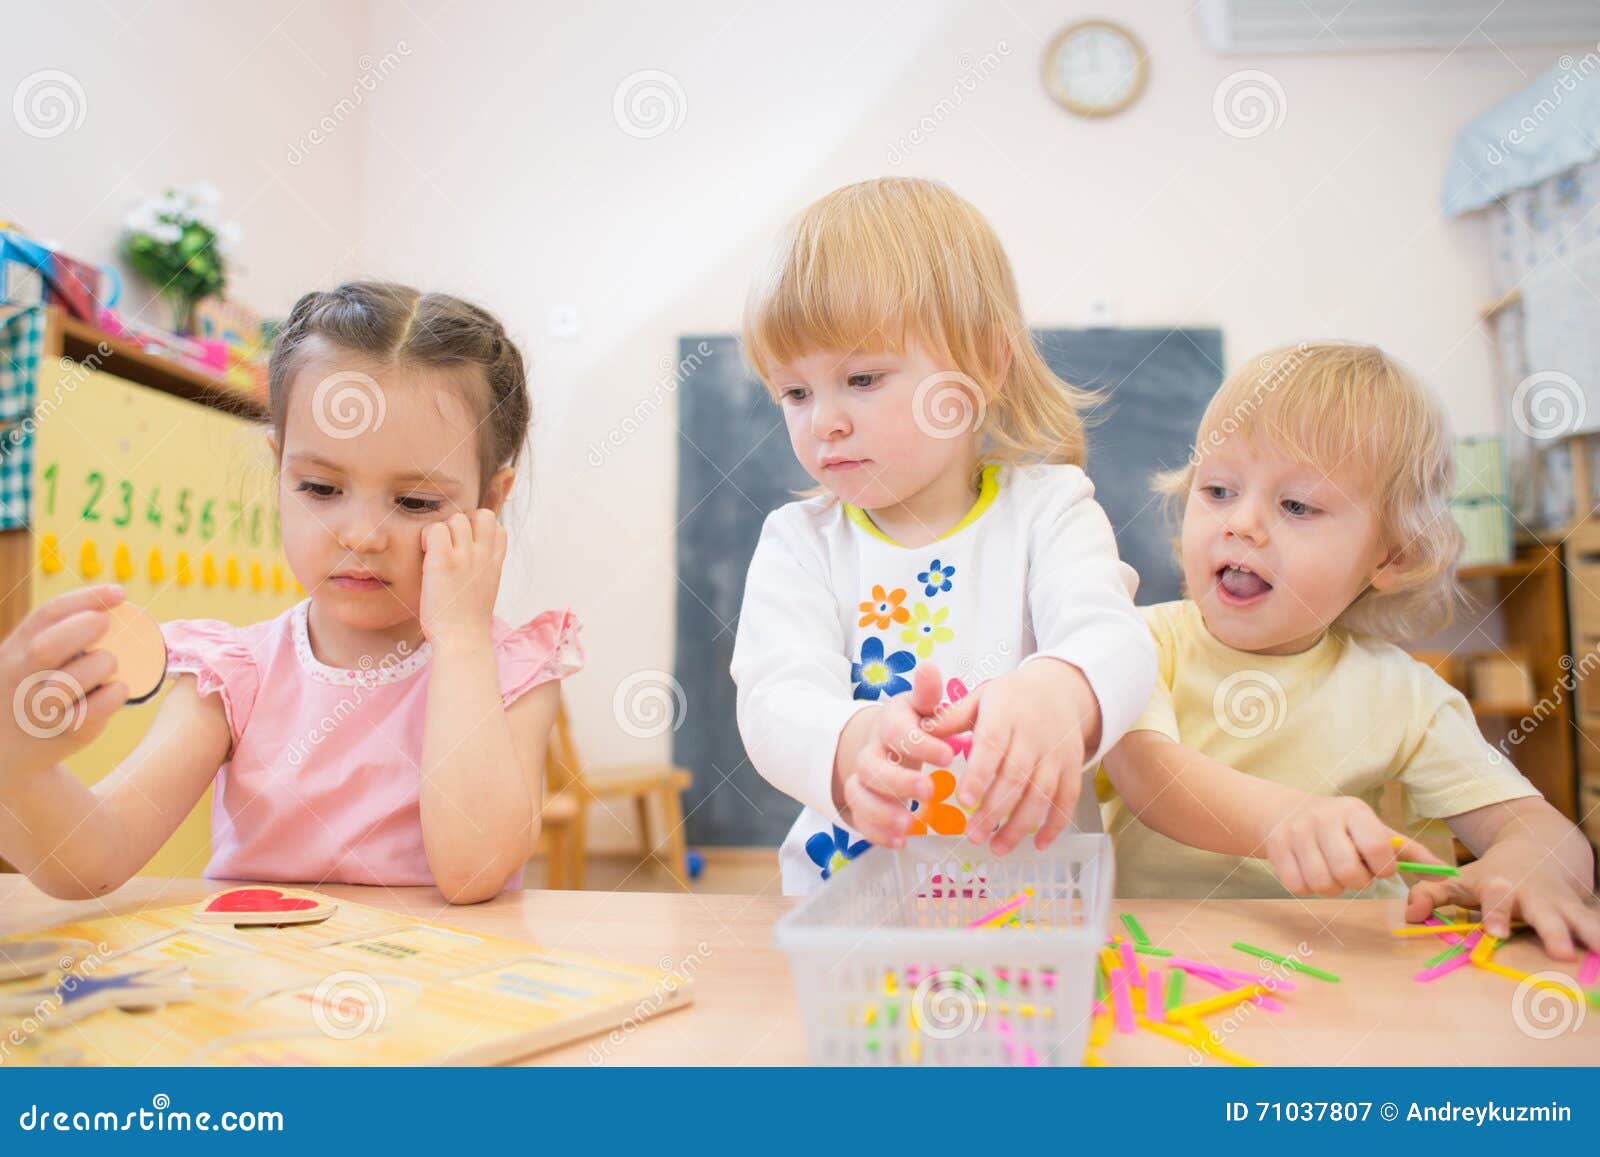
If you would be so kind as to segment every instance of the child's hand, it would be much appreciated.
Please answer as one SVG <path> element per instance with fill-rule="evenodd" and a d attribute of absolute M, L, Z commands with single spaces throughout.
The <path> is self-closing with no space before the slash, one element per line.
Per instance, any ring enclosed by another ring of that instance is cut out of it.
<path fill-rule="evenodd" d="M 1285 889 L 1293 894 L 1335 896 L 1346 890 L 1364 888 L 1376 877 L 1393 876 L 1397 859 L 1438 865 L 1441 861 L 1423 845 L 1388 829 L 1369 806 L 1355 797 L 1314 797 L 1296 805 L 1290 814 L 1272 828 L 1264 846 L 1265 856 Z"/>
<path fill-rule="evenodd" d="M 907 807 L 912 799 L 926 804 L 931 795 L 931 778 L 920 769 L 923 763 L 947 765 L 954 759 L 954 749 L 931 734 L 932 718 L 941 706 L 941 679 L 933 664 L 920 664 L 913 672 L 912 689 L 858 714 L 849 726 L 866 728 L 848 762 L 843 780 L 843 803 L 852 827 L 874 844 L 894 848 L 903 847 L 914 818 Z"/>
<path fill-rule="evenodd" d="M 1498 840 L 1481 858 L 1461 868 L 1459 876 L 1427 880 L 1413 886 L 1407 898 L 1406 919 L 1411 922 L 1424 921 L 1435 908 L 1453 904 L 1463 908 L 1481 910 L 1485 931 L 1501 940 L 1509 936 L 1512 918 L 1519 916 L 1537 932 L 1548 954 L 1560 960 L 1573 960 L 1578 955 L 1574 941 L 1600 952 L 1600 908 L 1586 885 L 1580 884 L 1549 854 L 1549 850 L 1525 839 Z"/>
<path fill-rule="evenodd" d="M 972 748 L 959 790 L 959 803 L 970 812 L 966 829 L 969 840 L 980 845 L 991 839 L 995 854 L 1006 855 L 1030 832 L 1036 830 L 1035 846 L 1043 850 L 1070 824 L 1081 789 L 1087 739 L 1099 732 L 1099 707 L 1088 681 L 1075 666 L 1053 659 L 1041 659 L 984 683 L 940 716 L 932 732 L 943 737 L 972 729 Z"/>
<path fill-rule="evenodd" d="M 425 637 L 433 643 L 462 636 L 487 638 L 507 545 L 507 536 L 492 510 L 478 509 L 470 515 L 458 512 L 447 519 L 430 524 L 422 531 L 423 571 L 419 618 Z"/>
<path fill-rule="evenodd" d="M 91 649 L 111 626 L 104 611 L 124 601 L 126 593 L 117 585 L 82 588 L 52 599 L 32 611 L 0 644 L 0 758 L 0 778 L 44 770 L 86 746 L 102 732 L 110 715 L 128 700 L 126 684 L 112 680 L 117 660 L 107 651 Z"/>

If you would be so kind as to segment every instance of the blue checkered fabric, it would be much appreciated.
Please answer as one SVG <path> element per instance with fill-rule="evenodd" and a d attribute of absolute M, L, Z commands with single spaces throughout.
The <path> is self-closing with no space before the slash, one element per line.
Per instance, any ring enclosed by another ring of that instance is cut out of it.
<path fill-rule="evenodd" d="M 45 311 L 35 306 L 0 320 L 0 531 L 29 526 L 34 438 L 30 417 L 34 409 L 37 377 L 43 342 Z"/>

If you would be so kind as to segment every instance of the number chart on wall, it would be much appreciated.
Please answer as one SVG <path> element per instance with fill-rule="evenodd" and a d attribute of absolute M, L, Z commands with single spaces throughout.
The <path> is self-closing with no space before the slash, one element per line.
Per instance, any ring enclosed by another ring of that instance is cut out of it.
<path fill-rule="evenodd" d="M 116 581 L 157 619 L 214 618 L 242 625 L 274 617 L 305 595 L 282 558 L 272 467 L 261 425 L 70 363 L 41 364 L 37 395 L 33 501 L 30 520 L 35 554 L 33 605 L 83 585 Z M 102 736 L 68 763 L 85 782 L 95 783 L 135 746 L 153 717 L 160 699 L 120 711 Z M 161 875 L 199 875 L 209 850 L 209 794 L 146 870 Z"/>

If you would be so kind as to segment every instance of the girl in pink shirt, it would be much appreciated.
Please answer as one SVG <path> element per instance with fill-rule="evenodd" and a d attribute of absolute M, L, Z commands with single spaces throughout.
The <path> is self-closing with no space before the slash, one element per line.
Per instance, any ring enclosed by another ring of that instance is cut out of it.
<path fill-rule="evenodd" d="M 270 443 L 278 463 L 283 552 L 309 598 L 273 620 L 242 628 L 207 619 L 164 624 L 173 685 L 139 747 L 93 790 L 82 785 L 59 761 L 92 740 L 128 695 L 108 652 L 94 649 L 123 593 L 116 585 L 85 588 L 42 604 L 0 644 L 0 695 L 14 710 L 0 714 L 0 853 L 55 897 L 86 898 L 112 891 L 147 863 L 214 780 L 213 854 L 205 875 L 230 879 L 402 886 L 435 884 L 452 903 L 475 903 L 516 885 L 538 836 L 547 743 L 557 708 L 559 680 L 581 667 L 577 620 L 569 611 L 548 611 L 513 629 L 493 615 L 507 539 L 498 521 L 531 417 L 522 357 L 494 317 L 460 299 L 389 284 L 355 283 L 301 297 L 278 339 L 270 365 Z M 74 727 L 30 726 L 27 701 L 37 701 L 42 677 L 57 686 Z"/>

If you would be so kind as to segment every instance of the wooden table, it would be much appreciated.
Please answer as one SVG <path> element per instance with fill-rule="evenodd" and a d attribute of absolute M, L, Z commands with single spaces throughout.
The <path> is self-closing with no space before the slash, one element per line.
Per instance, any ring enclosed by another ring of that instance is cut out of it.
<path fill-rule="evenodd" d="M 1116 911 L 1134 913 L 1155 942 L 1184 956 L 1248 970 L 1254 962 L 1228 946 L 1236 939 L 1291 955 L 1343 978 L 1338 985 L 1301 977 L 1279 1013 L 1251 1010 L 1226 1037 L 1226 1047 L 1268 1065 L 1600 1065 L 1600 1011 L 1590 1006 L 1578 1027 L 1543 1040 L 1519 1028 L 1512 1012 L 1516 982 L 1469 966 L 1427 986 L 1411 981 L 1421 962 L 1440 948 L 1434 937 L 1401 939 L 1387 931 L 1402 921 L 1399 901 L 1280 900 L 1196 901 L 1118 901 Z M 787 900 L 731 895 L 527 891 L 470 907 L 448 907 L 436 890 L 328 886 L 318 890 L 358 903 L 488 933 L 652 967 L 696 955 L 695 1000 L 689 1008 L 647 1023 L 599 1056 L 600 1036 L 543 1054 L 536 1063 L 655 1065 L 785 1065 L 806 1063 L 805 1042 L 785 956 L 772 945 L 772 924 L 790 907 Z M 212 881 L 139 877 L 100 901 L 64 902 L 48 898 L 18 876 L 0 877 L 0 936 L 154 906 L 197 901 L 217 888 Z M 1131 1037 L 1114 1035 L 1101 1052 L 1108 1064 L 1190 1064 L 1194 1053 L 1186 1047 L 1143 1031 Z M 1557 968 L 1526 933 L 1498 952 L 1496 960 L 1526 972 Z M 1192 983 L 1190 991 L 1201 996 L 1213 991 Z M 1571 977 L 1575 965 L 1556 969 Z"/>

